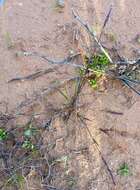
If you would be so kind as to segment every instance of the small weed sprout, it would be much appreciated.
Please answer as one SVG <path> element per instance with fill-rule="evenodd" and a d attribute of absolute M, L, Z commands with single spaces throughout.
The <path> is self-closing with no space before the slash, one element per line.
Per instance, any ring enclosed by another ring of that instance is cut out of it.
<path fill-rule="evenodd" d="M 21 190 L 24 188 L 25 180 L 23 176 L 19 174 L 15 173 L 8 179 L 7 183 L 6 181 L 6 186 L 14 185 L 19 186 L 17 187 Z"/>
<path fill-rule="evenodd" d="M 121 176 L 129 176 L 130 175 L 130 171 L 129 167 L 127 163 L 123 163 L 119 168 L 117 171 L 117 173 Z"/>
<path fill-rule="evenodd" d="M 87 68 L 90 72 L 90 76 L 88 78 L 88 82 L 89 84 L 92 88 L 97 89 L 98 87 L 98 82 L 100 78 L 104 75 L 105 71 L 108 67 L 110 62 L 109 61 L 105 54 L 101 53 L 103 54 L 96 54 L 90 57 L 86 56 L 84 56 L 84 62 Z M 84 69 L 80 69 L 80 76 L 84 76 L 85 72 L 85 70 Z"/>
<path fill-rule="evenodd" d="M 22 145 L 22 148 L 24 148 L 28 150 L 32 150 L 32 152 L 35 148 L 35 147 L 31 141 L 29 140 L 25 140 Z"/>
<path fill-rule="evenodd" d="M 6 140 L 8 136 L 7 132 L 3 129 L 0 129 L 0 140 L 3 141 L 1 140 Z"/>
<path fill-rule="evenodd" d="M 37 131 L 33 126 L 32 123 L 30 123 L 26 126 L 28 127 L 24 130 L 23 137 L 24 135 L 24 141 L 22 145 L 22 148 L 33 151 L 34 149 L 35 151 L 35 146 L 32 142 L 32 140 Z"/>

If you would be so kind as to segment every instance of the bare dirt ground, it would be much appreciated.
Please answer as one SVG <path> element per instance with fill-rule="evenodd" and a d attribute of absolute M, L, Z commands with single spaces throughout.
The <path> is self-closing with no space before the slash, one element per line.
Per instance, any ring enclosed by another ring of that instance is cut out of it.
<path fill-rule="evenodd" d="M 53 68 L 54 66 L 39 58 L 26 56 L 15 56 L 22 51 L 37 52 L 46 55 L 50 58 L 60 59 L 66 57 L 72 52 L 80 52 L 88 43 L 87 36 L 83 30 L 74 19 L 70 8 L 74 8 L 84 20 L 88 21 L 90 25 L 94 27 L 98 35 L 111 4 L 113 8 L 110 19 L 106 27 L 104 37 L 101 43 L 110 48 L 113 47 L 117 48 L 120 55 L 130 58 L 138 57 L 140 44 L 136 39 L 139 33 L 140 19 L 139 11 L 140 9 L 140 2 L 136 0 L 66 0 L 65 7 L 61 9 L 56 7 L 55 0 L 23 0 L 8 0 L 0 10 L 0 53 L 1 51 L 0 60 L 0 111 L 3 113 L 27 113 L 7 123 L 7 127 L 25 125 L 30 119 L 33 114 L 40 114 L 35 116 L 35 121 L 38 127 L 42 126 L 52 117 L 55 111 L 63 107 L 67 102 L 65 98 L 58 92 L 48 94 L 48 86 L 54 86 L 77 75 L 77 71 L 70 66 L 61 66 L 54 72 L 42 76 L 34 80 L 20 81 L 8 83 L 10 79 L 31 74 L 42 69 Z M 140 123 L 140 97 L 119 82 L 108 81 L 106 86 L 99 90 L 95 91 L 87 84 L 82 91 L 79 98 L 77 112 L 90 120 L 85 121 L 91 133 L 99 144 L 100 149 L 110 168 L 115 178 L 116 185 L 114 186 L 106 168 L 86 129 L 79 122 L 74 113 L 66 124 L 60 119 L 53 120 L 51 128 L 42 132 L 42 151 L 46 157 L 49 155 L 49 159 L 53 160 L 51 176 L 46 183 L 59 189 L 72 190 L 140 190 Z M 27 176 L 26 183 L 22 189 L 36 190 L 49 189 L 49 187 L 41 185 L 41 179 L 36 173 L 32 174 L 32 169 Z M 130 175 L 126 176 L 122 176 L 118 175 L 117 170 L 124 162 L 128 164 L 130 168 Z M 71 98 L 74 91 L 74 83 L 66 84 L 66 90 Z M 122 114 L 116 114 L 111 112 L 118 112 Z M 78 39 L 75 44 L 75 37 Z M 79 64 L 81 60 L 77 60 Z M 108 132 L 104 133 L 105 129 Z"/>

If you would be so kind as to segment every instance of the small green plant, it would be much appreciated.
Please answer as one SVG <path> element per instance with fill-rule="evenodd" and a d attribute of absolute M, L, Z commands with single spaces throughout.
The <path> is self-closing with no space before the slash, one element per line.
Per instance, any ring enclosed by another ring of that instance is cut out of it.
<path fill-rule="evenodd" d="M 97 89 L 98 86 L 97 81 L 96 79 L 89 79 L 89 83 L 92 88 Z"/>
<path fill-rule="evenodd" d="M 79 73 L 79 74 L 81 77 L 84 76 L 85 70 L 84 68 L 80 68 Z"/>
<path fill-rule="evenodd" d="M 96 54 L 90 57 L 85 56 L 84 59 L 85 64 L 90 71 L 91 75 L 88 80 L 89 83 L 92 88 L 97 89 L 98 87 L 98 82 L 100 78 L 104 75 L 106 69 L 109 65 L 109 61 L 107 57 L 105 56 L 107 55 L 101 54 Z M 80 69 L 80 76 L 83 76 L 85 72 L 84 73 L 84 69 Z"/>
<path fill-rule="evenodd" d="M 22 190 L 25 182 L 25 180 L 23 176 L 18 174 L 14 174 L 16 175 L 13 175 L 11 179 L 11 183 L 14 184 L 18 185 L 21 190 Z"/>
<path fill-rule="evenodd" d="M 130 175 L 130 171 L 129 167 L 127 163 L 123 163 L 119 168 L 117 171 L 117 173 L 121 176 L 129 176 Z"/>
<path fill-rule="evenodd" d="M 90 59 L 86 57 L 86 61 L 87 59 L 86 63 L 88 64 L 88 68 L 92 70 L 97 72 L 97 71 L 103 73 L 108 65 L 109 65 L 109 61 L 107 57 L 105 56 L 107 55 L 101 54 L 97 54 L 93 55 Z"/>
<path fill-rule="evenodd" d="M 20 190 L 23 190 L 24 188 L 25 180 L 23 176 L 19 174 L 15 173 L 5 182 L 4 187 L 6 188 L 7 187 L 11 187 L 11 185 L 15 185 L 14 186 L 16 185 L 16 188 L 18 185 L 18 189 Z"/>
<path fill-rule="evenodd" d="M 7 132 L 3 129 L 0 129 L 0 140 L 6 140 L 8 136 Z"/>
<path fill-rule="evenodd" d="M 24 148 L 28 150 L 34 150 L 35 148 L 35 147 L 31 141 L 27 140 L 25 140 L 22 145 L 22 148 Z"/>

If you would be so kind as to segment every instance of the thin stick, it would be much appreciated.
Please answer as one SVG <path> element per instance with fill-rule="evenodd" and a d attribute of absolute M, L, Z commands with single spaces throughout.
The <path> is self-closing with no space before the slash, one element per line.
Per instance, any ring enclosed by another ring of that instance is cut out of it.
<path fill-rule="evenodd" d="M 102 53 L 105 54 L 105 55 L 108 59 L 110 62 L 111 63 L 113 64 L 113 61 L 106 50 L 105 50 L 97 38 L 95 32 L 94 33 L 93 29 L 91 29 L 88 25 L 88 24 L 83 21 L 82 20 L 78 14 L 72 9 L 72 14 L 73 12 L 74 17 L 87 31 L 93 38 L 99 47 Z"/>
<path fill-rule="evenodd" d="M 119 115 L 123 115 L 123 112 L 120 112 L 107 109 L 102 110 L 100 111 L 104 111 L 111 114 Z"/>
<path fill-rule="evenodd" d="M 124 83 L 125 85 L 126 83 L 126 87 L 127 86 L 137 94 L 140 96 L 140 92 L 133 87 L 127 80 L 122 79 L 122 80 Z"/>
<path fill-rule="evenodd" d="M 33 56 L 38 57 L 45 60 L 46 61 L 51 64 L 67 65 L 70 65 L 75 67 L 84 68 L 84 66 L 70 63 L 73 59 L 80 55 L 82 53 L 77 53 L 69 56 L 61 60 L 54 60 L 49 58 L 45 55 L 40 54 L 37 52 L 30 52 L 22 51 L 24 52 L 19 52 L 19 55 L 22 54 L 25 56 Z M 18 57 L 18 52 L 17 55 Z"/>
<path fill-rule="evenodd" d="M 50 69 L 41 70 L 32 74 L 28 75 L 24 77 L 17 77 L 12 79 L 7 82 L 9 83 L 18 81 L 33 80 L 44 75 L 49 73 L 54 72 L 54 68 L 48 68 Z"/>
<path fill-rule="evenodd" d="M 128 82 L 135 84 L 140 84 L 140 80 L 134 80 L 124 75 L 117 77 L 118 79 L 122 80 L 126 80 Z"/>
<path fill-rule="evenodd" d="M 38 98 L 42 97 L 44 94 L 47 95 L 56 91 L 57 91 L 58 88 L 62 88 L 61 87 L 69 82 L 77 80 L 79 77 L 74 77 L 66 79 L 65 80 L 58 84 L 57 82 L 57 84 L 53 84 L 48 87 L 41 90 L 41 92 L 40 92 L 33 97 L 33 98 L 25 100 L 18 105 L 15 109 L 15 111 L 16 109 L 18 114 L 18 111 L 22 109 L 22 108 L 30 105 L 34 102 L 38 100 Z"/>
<path fill-rule="evenodd" d="M 108 172 L 111 178 L 114 185 L 116 185 L 116 183 L 114 177 L 110 168 L 108 165 L 108 164 L 106 160 L 102 154 L 100 149 L 99 146 L 98 142 L 96 140 L 91 133 L 88 127 L 84 121 L 80 118 L 82 122 L 85 126 L 89 135 L 91 138 L 93 142 L 94 145 L 95 143 L 95 146 L 99 153 L 104 164 L 105 165 Z"/>
<path fill-rule="evenodd" d="M 127 59 L 120 61 L 116 62 L 117 65 L 140 65 L 140 58 L 139 58 L 135 60 L 125 60 Z"/>
<path fill-rule="evenodd" d="M 114 185 L 116 185 L 116 183 L 114 177 L 110 168 L 108 165 L 107 161 L 106 160 L 102 154 L 99 148 L 99 145 L 92 135 L 88 127 L 86 125 L 87 132 L 88 130 L 89 135 L 91 138 L 94 144 L 95 144 L 98 151 L 101 157 L 101 158 L 107 169 L 107 171 L 108 171 Z"/>
<path fill-rule="evenodd" d="M 111 5 L 108 13 L 103 24 L 99 38 L 99 42 L 100 41 L 104 30 L 109 20 L 112 10 L 112 5 Z"/>

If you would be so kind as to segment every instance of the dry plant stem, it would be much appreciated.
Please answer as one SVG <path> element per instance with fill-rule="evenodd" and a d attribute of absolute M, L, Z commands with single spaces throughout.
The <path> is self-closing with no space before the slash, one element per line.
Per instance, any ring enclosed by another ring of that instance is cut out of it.
<path fill-rule="evenodd" d="M 126 60 L 128 59 L 116 62 L 116 64 L 121 65 L 140 65 L 140 58 L 139 58 L 135 60 Z"/>
<path fill-rule="evenodd" d="M 15 109 L 16 111 L 17 109 L 16 115 L 21 115 L 19 114 L 19 110 L 20 110 L 24 107 L 29 106 L 34 102 L 36 101 L 44 95 L 49 95 L 49 94 L 54 92 L 58 90 L 57 89 L 62 87 L 64 85 L 71 81 L 74 81 L 78 79 L 80 77 L 71 77 L 73 78 L 69 78 L 65 80 L 64 80 L 60 83 L 59 84 L 55 84 L 51 85 L 47 88 L 42 89 L 42 91 L 40 92 L 35 96 L 30 99 L 27 99 L 20 103 Z"/>
<path fill-rule="evenodd" d="M 76 12 L 72 9 L 72 14 L 73 12 L 74 17 L 87 31 L 93 38 L 95 42 L 96 42 L 100 49 L 103 54 L 105 54 L 105 55 L 108 59 L 110 62 L 111 63 L 113 64 L 113 61 L 106 50 L 104 49 L 102 45 L 97 38 L 95 32 L 94 33 L 93 29 L 90 28 L 87 23 L 84 22 Z"/>
<path fill-rule="evenodd" d="M 103 24 L 99 38 L 99 42 L 100 41 L 104 30 L 109 20 L 112 10 L 112 6 L 111 5 L 108 13 Z"/>
<path fill-rule="evenodd" d="M 123 115 L 123 112 L 116 111 L 114 110 L 108 109 L 104 108 L 106 109 L 99 110 L 110 114 L 119 115 Z"/>
<path fill-rule="evenodd" d="M 136 94 L 140 95 L 140 92 L 133 87 L 127 80 L 122 79 L 122 80 L 126 86 L 127 86 L 135 92 Z"/>
<path fill-rule="evenodd" d="M 134 80 L 130 78 L 126 77 L 128 76 L 123 75 L 122 76 L 114 77 L 119 80 L 120 80 L 128 87 L 137 94 L 140 95 L 140 91 L 138 91 L 135 87 L 134 89 L 133 85 L 140 85 L 140 81 L 138 80 Z"/>
<path fill-rule="evenodd" d="M 118 77 L 117 78 L 117 79 L 124 80 L 133 84 L 140 84 L 140 81 L 138 80 L 134 80 L 130 78 L 126 77 L 128 76 L 123 75 Z"/>
<path fill-rule="evenodd" d="M 98 151 L 101 158 L 104 164 L 105 165 L 108 172 L 111 178 L 114 185 L 116 185 L 116 183 L 114 177 L 110 168 L 108 165 L 107 161 L 106 160 L 102 154 L 100 149 L 99 146 L 99 145 L 91 133 L 87 125 L 84 120 L 86 120 L 91 121 L 87 118 L 83 117 L 83 120 L 80 115 L 78 115 L 81 121 L 84 125 L 86 128 L 89 135 L 92 140 L 94 145 L 95 145 L 95 147 Z"/>
<path fill-rule="evenodd" d="M 99 145 L 92 135 L 88 127 L 86 125 L 87 132 L 88 130 L 89 135 L 91 138 L 96 147 L 96 149 L 97 149 L 104 164 L 105 165 L 108 172 L 111 178 L 114 185 L 116 185 L 116 183 L 114 177 L 110 168 L 108 165 L 107 161 L 106 160 L 102 154 L 100 148 L 99 150 Z"/>
<path fill-rule="evenodd" d="M 126 77 L 128 76 L 123 75 L 119 76 L 115 76 L 115 73 L 113 73 L 109 71 L 108 72 L 107 70 L 106 75 L 115 79 L 117 79 L 121 81 L 128 87 L 137 94 L 140 95 L 140 91 L 139 91 L 136 89 L 135 88 L 133 85 L 140 85 L 140 81 L 138 80 L 134 80 L 130 78 Z"/>
<path fill-rule="evenodd" d="M 46 189 L 44 190 L 61 190 L 63 189 L 59 189 L 53 186 L 47 185 L 48 184 L 43 184 L 41 185 L 45 188 L 46 186 Z"/>
<path fill-rule="evenodd" d="M 55 71 L 54 69 L 56 68 L 51 69 L 53 68 L 48 68 L 50 69 L 41 70 L 39 71 L 24 77 L 20 77 L 14 78 L 8 81 L 8 83 L 19 81 L 32 80 L 33 80 L 44 75 Z"/>
<path fill-rule="evenodd" d="M 75 67 L 84 68 L 84 66 L 70 63 L 73 59 L 80 55 L 82 53 L 77 53 L 69 56 L 61 60 L 54 60 L 49 58 L 45 55 L 42 55 L 37 52 L 30 52 L 22 51 L 24 52 L 20 52 L 22 56 L 23 53 L 23 56 L 33 56 L 38 57 L 45 60 L 46 61 L 51 64 L 67 65 L 70 65 Z"/>
<path fill-rule="evenodd" d="M 76 106 L 76 102 L 84 85 L 85 83 L 85 78 L 84 77 L 80 77 L 79 79 L 78 77 L 78 81 L 77 79 L 78 83 L 77 88 L 74 95 L 71 100 L 70 104 L 68 106 L 68 112 L 65 119 L 67 121 L 71 115 L 74 110 L 75 110 Z"/>

